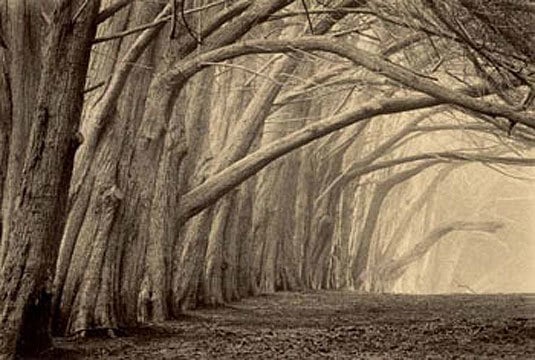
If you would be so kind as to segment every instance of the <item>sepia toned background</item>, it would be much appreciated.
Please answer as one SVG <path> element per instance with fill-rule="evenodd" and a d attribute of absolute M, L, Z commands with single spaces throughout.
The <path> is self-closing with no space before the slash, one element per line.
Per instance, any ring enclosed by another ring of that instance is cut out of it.
<path fill-rule="evenodd" d="M 340 290 L 364 294 L 447 294 L 530 293 L 535 291 L 535 155 L 534 151 L 535 43 L 535 6 L 532 1 L 336 0 L 232 0 L 60 0 L 56 1 L 4 0 L 0 2 L 0 231 L 0 359 L 12 357 L 16 349 L 47 348 L 53 336 L 86 336 L 102 332 L 115 337 L 125 328 L 179 318 L 187 311 L 207 306 L 221 306 L 251 296 L 285 291 Z"/>

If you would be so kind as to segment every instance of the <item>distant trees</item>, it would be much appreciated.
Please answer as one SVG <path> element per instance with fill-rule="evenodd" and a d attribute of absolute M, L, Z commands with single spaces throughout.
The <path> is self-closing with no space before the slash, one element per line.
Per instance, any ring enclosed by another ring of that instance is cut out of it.
<path fill-rule="evenodd" d="M 55 333 L 85 336 L 104 330 L 111 335 L 121 327 L 168 319 L 196 305 L 217 305 L 261 292 L 307 288 L 355 288 L 363 290 L 388 290 L 395 275 L 386 275 L 387 262 L 401 249 L 413 248 L 397 259 L 395 274 L 424 252 L 415 241 L 406 244 L 405 224 L 416 220 L 404 213 L 393 236 L 381 225 L 385 209 L 404 208 L 393 201 L 392 190 L 418 176 L 427 168 L 475 161 L 533 166 L 533 161 L 524 159 L 521 144 L 531 141 L 535 120 L 532 110 L 529 43 L 511 42 L 509 30 L 494 27 L 502 17 L 486 13 L 473 1 L 457 1 L 448 6 L 434 1 L 407 1 L 393 9 L 390 2 L 337 0 L 326 3 L 310 1 L 306 9 L 296 0 L 224 1 L 193 0 L 163 3 L 122 0 L 42 2 L 38 4 L 5 0 L 1 12 L 3 45 L 0 51 L 0 184 L 2 191 L 0 262 L 0 297 L 3 308 L 0 353 L 5 358 L 12 357 L 17 339 L 22 350 L 32 328 L 43 330 L 30 336 L 39 342 L 36 352 L 48 345 L 50 319 Z M 455 133 L 454 148 L 438 149 L 421 138 L 439 139 Z M 514 132 L 516 148 L 499 142 L 514 123 Z M 442 237 L 421 233 L 427 250 Z M 478 27 L 492 28 L 493 38 L 477 39 Z M 422 197 L 409 211 L 419 212 L 426 204 Z M 429 184 L 429 194 L 438 186 L 438 180 Z M 446 111 L 462 120 L 440 115 Z"/>

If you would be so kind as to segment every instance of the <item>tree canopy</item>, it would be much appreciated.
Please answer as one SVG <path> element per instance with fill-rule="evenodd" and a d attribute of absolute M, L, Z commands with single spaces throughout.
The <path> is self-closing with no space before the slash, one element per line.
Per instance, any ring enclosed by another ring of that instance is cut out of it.
<path fill-rule="evenodd" d="M 471 213 L 472 201 L 461 192 L 469 187 L 485 198 L 494 184 L 504 184 L 502 191 L 532 181 L 535 116 L 535 5 L 530 0 L 393 0 L 225 0 L 150 1 L 134 0 L 50 0 L 35 2 L 3 0 L 0 7 L 0 261 L 0 360 L 28 350 L 38 352 L 50 345 L 50 334 L 85 336 L 104 331 L 112 337 L 122 327 L 177 317 L 186 309 L 202 305 L 216 305 L 264 292 L 305 289 L 347 289 L 370 292 L 429 289 L 433 281 L 450 290 L 457 268 L 441 266 L 437 258 L 447 253 L 457 265 L 468 255 L 454 251 L 447 239 L 465 240 L 475 232 L 489 238 L 487 248 L 503 246 L 502 237 L 516 232 L 509 219 L 492 213 L 493 204 Z M 440 189 L 449 189 L 457 200 L 451 204 L 440 196 Z M 519 255 L 531 245 L 509 245 Z M 456 216 L 437 216 L 456 205 Z M 504 207 L 503 214 L 516 214 L 513 207 Z"/>

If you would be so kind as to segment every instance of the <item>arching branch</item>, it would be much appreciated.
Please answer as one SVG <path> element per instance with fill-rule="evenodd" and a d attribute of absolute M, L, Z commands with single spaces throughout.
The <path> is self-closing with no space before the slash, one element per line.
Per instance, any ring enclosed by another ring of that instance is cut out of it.
<path fill-rule="evenodd" d="M 236 162 L 232 165 L 209 179 L 204 183 L 182 196 L 178 221 L 183 222 L 196 214 L 206 207 L 212 204 L 233 188 L 255 174 L 274 160 L 291 151 L 312 141 L 335 131 L 364 120 L 380 115 L 397 113 L 439 105 L 441 101 L 425 96 L 416 96 L 407 98 L 373 101 L 361 107 L 321 121 L 316 122 L 290 134 L 264 147 Z M 419 155 L 418 158 L 407 159 L 403 162 L 423 160 L 438 156 L 450 160 L 455 160 L 446 153 L 435 153 L 433 154 Z M 472 161 L 478 161 L 477 155 L 470 155 Z M 515 164 L 519 162 L 517 158 L 507 160 Z M 462 159 L 457 157 L 457 160 L 467 160 L 467 155 Z"/>
<path fill-rule="evenodd" d="M 425 77 L 420 76 L 411 70 L 387 60 L 383 57 L 364 50 L 359 49 L 346 41 L 320 36 L 310 36 L 292 40 L 264 40 L 248 41 L 224 47 L 205 53 L 187 61 L 175 63 L 174 67 L 160 77 L 162 87 L 171 86 L 176 83 L 180 83 L 203 68 L 205 62 L 221 61 L 249 54 L 260 53 L 292 52 L 297 49 L 303 51 L 323 51 L 335 54 L 345 58 L 358 65 L 362 66 L 372 72 L 383 75 L 408 87 L 448 103 L 492 116 L 500 116 L 535 129 L 535 115 L 529 112 L 519 111 L 511 106 L 480 100 L 459 92 L 448 89 Z"/>
<path fill-rule="evenodd" d="M 446 236 L 453 232 L 460 231 L 466 231 L 479 232 L 494 233 L 503 227 L 503 224 L 495 221 L 481 222 L 475 222 L 457 221 L 437 228 L 431 232 L 420 242 L 415 245 L 409 250 L 396 259 L 387 261 L 370 270 L 370 272 L 376 272 L 381 280 L 394 280 L 400 277 L 408 266 L 419 259 L 429 251 L 435 244 Z"/>
<path fill-rule="evenodd" d="M 353 163 L 346 169 L 325 188 L 317 198 L 315 201 L 318 202 L 330 192 L 335 189 L 345 185 L 356 177 L 360 175 L 361 170 L 383 155 L 390 150 L 400 141 L 412 133 L 419 132 L 428 132 L 452 130 L 473 131 L 480 131 L 489 132 L 491 129 L 481 124 L 457 125 L 437 125 L 419 126 L 411 124 L 400 131 L 392 137 L 384 142 L 364 158 Z"/>

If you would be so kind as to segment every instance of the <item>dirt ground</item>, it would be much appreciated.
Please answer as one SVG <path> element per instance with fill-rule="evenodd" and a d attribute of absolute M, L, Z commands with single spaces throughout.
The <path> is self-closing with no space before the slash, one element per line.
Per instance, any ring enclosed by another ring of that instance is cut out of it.
<path fill-rule="evenodd" d="M 458 295 L 438 296 L 366 295 L 348 292 L 309 292 L 305 293 L 283 293 L 247 299 L 225 307 L 192 311 L 177 321 L 125 331 L 125 336 L 114 339 L 57 340 L 57 347 L 46 358 L 63 359 L 303 359 L 535 359 L 535 295 Z"/>

